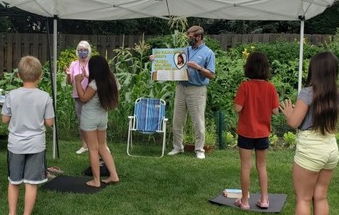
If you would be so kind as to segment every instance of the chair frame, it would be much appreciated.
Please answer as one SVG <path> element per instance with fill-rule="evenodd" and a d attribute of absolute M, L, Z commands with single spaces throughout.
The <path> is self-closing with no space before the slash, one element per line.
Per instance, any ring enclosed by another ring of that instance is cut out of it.
<path fill-rule="evenodd" d="M 136 157 L 155 157 L 153 156 L 134 155 L 133 156 L 130 152 L 130 148 L 134 147 L 133 146 L 132 139 L 132 132 L 135 131 L 139 131 L 136 127 L 136 117 L 138 117 L 134 114 L 133 116 L 128 116 L 129 122 L 128 134 L 127 145 L 127 153 L 129 156 Z M 161 155 L 157 157 L 159 157 L 160 158 L 164 156 L 165 147 L 166 145 L 166 123 L 168 120 L 168 119 L 164 117 L 162 120 L 160 128 L 160 130 L 156 130 L 153 132 L 157 133 L 161 133 L 163 134 L 162 147 Z M 136 99 L 134 107 L 135 109 L 136 104 L 142 99 L 147 99 L 143 97 L 141 98 Z M 164 105 L 166 105 L 166 103 L 163 99 L 159 99 L 161 104 Z"/>

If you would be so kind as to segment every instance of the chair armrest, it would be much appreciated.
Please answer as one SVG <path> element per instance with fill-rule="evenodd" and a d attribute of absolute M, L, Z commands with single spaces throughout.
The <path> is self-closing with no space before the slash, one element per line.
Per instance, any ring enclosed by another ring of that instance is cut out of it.
<path fill-rule="evenodd" d="M 128 119 L 133 119 L 135 117 L 133 116 L 128 116 Z"/>

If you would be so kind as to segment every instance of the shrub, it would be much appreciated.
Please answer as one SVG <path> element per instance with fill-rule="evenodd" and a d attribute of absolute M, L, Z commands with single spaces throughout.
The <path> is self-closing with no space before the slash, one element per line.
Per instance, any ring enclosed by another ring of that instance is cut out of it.
<path fill-rule="evenodd" d="M 288 132 L 283 135 L 284 146 L 287 148 L 295 148 L 296 144 L 296 136 L 295 134 L 291 132 Z"/>
<path fill-rule="evenodd" d="M 205 141 L 206 145 L 215 145 L 217 142 L 216 127 L 214 122 L 208 121 L 207 125 L 206 123 Z"/>
<path fill-rule="evenodd" d="M 237 136 L 232 134 L 231 132 L 224 132 L 223 137 L 224 135 L 225 140 L 225 144 L 230 147 L 235 147 L 237 144 Z"/>
<path fill-rule="evenodd" d="M 274 60 L 278 60 L 282 63 L 286 63 L 292 60 L 298 60 L 299 58 L 299 41 L 289 42 L 282 40 L 268 43 L 255 43 L 243 44 L 236 47 L 235 50 L 237 50 L 238 57 L 242 57 L 242 52 L 246 49 L 250 51 L 257 51 L 262 52 L 266 54 L 270 62 L 273 62 Z M 308 59 L 310 58 L 320 51 L 324 49 L 323 48 L 310 44 L 306 43 L 304 43 L 304 59 Z"/>
<path fill-rule="evenodd" d="M 276 148 L 278 146 L 279 138 L 277 135 L 273 134 L 272 133 L 269 137 L 269 141 L 272 147 Z"/>

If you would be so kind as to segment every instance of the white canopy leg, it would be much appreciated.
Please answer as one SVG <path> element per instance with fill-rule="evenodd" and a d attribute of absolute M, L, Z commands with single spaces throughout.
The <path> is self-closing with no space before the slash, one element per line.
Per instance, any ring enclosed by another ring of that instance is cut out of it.
<path fill-rule="evenodd" d="M 301 91 L 302 83 L 303 64 L 303 52 L 304 36 L 304 18 L 302 18 L 300 24 L 300 42 L 299 59 L 299 66 L 298 83 L 298 94 Z"/>
<path fill-rule="evenodd" d="M 56 16 L 53 20 L 53 81 L 54 89 L 53 87 L 54 95 L 54 104 L 55 110 L 56 112 L 57 106 L 57 21 Z M 53 129 L 53 159 L 57 158 L 56 157 L 56 136 L 56 127 L 54 124 Z"/>

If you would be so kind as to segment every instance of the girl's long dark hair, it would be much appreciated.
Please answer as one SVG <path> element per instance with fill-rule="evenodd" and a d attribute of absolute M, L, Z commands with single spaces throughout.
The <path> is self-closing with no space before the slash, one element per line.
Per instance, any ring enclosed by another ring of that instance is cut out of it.
<path fill-rule="evenodd" d="M 95 80 L 97 87 L 97 91 L 99 99 L 101 105 L 105 110 L 109 110 L 115 108 L 118 104 L 118 92 L 117 83 L 115 77 L 111 71 L 110 72 L 109 66 L 105 58 L 101 56 L 92 56 L 89 61 L 89 82 L 93 80 Z"/>
<path fill-rule="evenodd" d="M 313 99 L 312 103 L 313 117 L 313 129 L 320 131 L 323 135 L 328 132 L 330 133 L 335 131 L 337 119 L 338 111 L 338 93 L 336 81 L 337 81 L 338 69 L 338 61 L 337 57 L 330 52 L 323 52 L 316 55 L 311 59 L 308 73 L 307 84 L 313 88 Z"/>
<path fill-rule="evenodd" d="M 246 63 L 244 67 L 245 72 L 245 76 L 251 79 L 257 79 L 268 80 L 270 77 L 270 68 L 268 60 L 265 54 L 264 54 L 260 52 L 252 52 L 248 57 Z"/>

